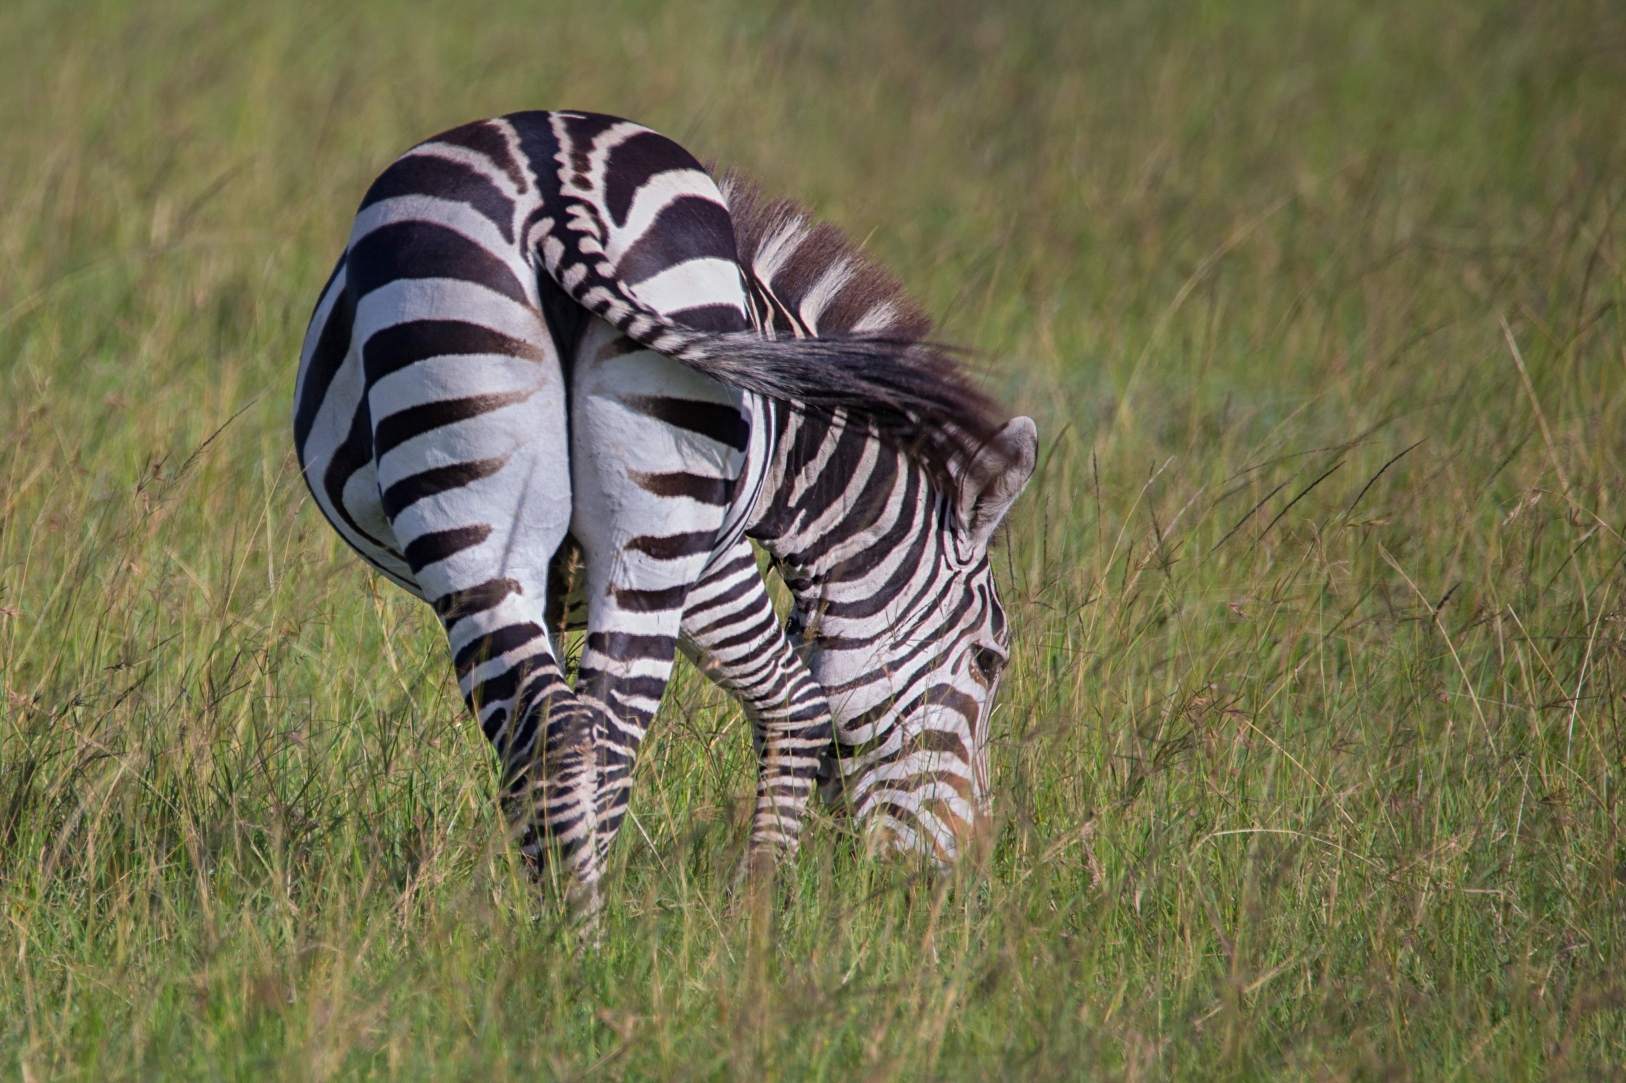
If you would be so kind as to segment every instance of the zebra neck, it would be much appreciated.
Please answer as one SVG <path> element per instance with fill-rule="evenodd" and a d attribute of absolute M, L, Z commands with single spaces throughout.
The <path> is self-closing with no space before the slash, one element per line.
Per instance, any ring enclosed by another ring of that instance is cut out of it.
<path fill-rule="evenodd" d="M 871 617 L 891 607 L 939 533 L 946 507 L 923 471 L 912 459 L 880 440 L 866 424 L 849 420 L 840 412 L 827 416 L 783 408 L 776 412 L 771 462 L 748 533 L 770 553 L 804 614 L 818 613 L 825 622 Z"/>

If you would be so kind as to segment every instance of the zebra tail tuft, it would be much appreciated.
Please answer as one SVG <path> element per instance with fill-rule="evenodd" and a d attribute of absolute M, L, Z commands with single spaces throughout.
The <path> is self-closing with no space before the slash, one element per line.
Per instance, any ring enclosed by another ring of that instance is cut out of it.
<path fill-rule="evenodd" d="M 751 332 L 697 335 L 668 356 L 734 386 L 817 411 L 843 411 L 872 425 L 880 438 L 918 458 L 940 490 L 955 494 L 955 461 L 969 461 L 999 430 L 1002 418 L 997 402 L 971 382 L 946 349 L 907 338 L 848 333 L 799 338 L 766 339 Z"/>

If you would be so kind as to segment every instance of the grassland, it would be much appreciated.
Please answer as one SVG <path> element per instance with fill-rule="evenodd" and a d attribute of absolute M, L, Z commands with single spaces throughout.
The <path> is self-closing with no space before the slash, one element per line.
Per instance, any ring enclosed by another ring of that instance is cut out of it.
<path fill-rule="evenodd" d="M 1626 12 L 1614 3 L 926 3 L 328 4 L 8 2 L 0 13 L 0 1076 L 42 1079 L 1619 1079 L 1626 1075 L 1626 710 L 1626 491 L 1626 126 Z M 724 891 L 743 838 L 752 767 L 739 713 L 689 669 L 680 673 L 640 767 L 633 825 L 618 847 L 603 949 L 579 957 L 555 904 L 536 897 L 501 838 L 489 752 L 461 713 L 437 629 L 417 603 L 367 575 L 310 508 L 294 468 L 286 418 L 303 322 L 370 176 L 417 138 L 475 116 L 551 105 L 630 114 L 819 208 L 898 270 L 1011 405 L 1039 419 L 1043 462 L 999 556 L 1017 642 L 995 727 L 998 845 L 985 865 L 937 880 L 868 861 L 836 822 L 820 822 L 775 905 L 751 909 Z"/>

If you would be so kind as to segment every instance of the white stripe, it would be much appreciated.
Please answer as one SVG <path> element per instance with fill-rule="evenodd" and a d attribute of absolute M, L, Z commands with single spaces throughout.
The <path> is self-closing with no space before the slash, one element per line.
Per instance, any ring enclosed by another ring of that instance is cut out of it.
<path fill-rule="evenodd" d="M 408 152 L 400 160 L 415 158 L 438 158 L 463 164 L 475 170 L 510 198 L 519 200 L 526 194 L 516 187 L 507 170 L 482 153 L 455 144 L 440 142 L 430 142 Z M 508 150 L 513 154 L 512 139 Z"/>
<path fill-rule="evenodd" d="M 506 355 L 488 354 L 459 354 L 424 359 L 378 380 L 368 392 L 369 406 L 375 418 L 380 419 L 410 407 L 466 396 L 474 389 L 480 394 L 496 394 L 532 390 L 553 378 L 553 368 Z"/>
<path fill-rule="evenodd" d="M 664 315 L 701 305 L 726 304 L 738 309 L 744 317 L 745 294 L 737 265 L 731 260 L 712 257 L 687 260 L 628 288 L 643 304 Z"/>
<path fill-rule="evenodd" d="M 384 225 L 410 221 L 430 222 L 454 230 L 507 263 L 511 270 L 516 270 L 513 260 L 506 258 L 516 249 L 514 243 L 506 239 L 492 220 L 465 202 L 415 194 L 382 200 L 365 208 L 358 213 L 351 234 L 351 245 Z"/>
<path fill-rule="evenodd" d="M 804 296 L 799 306 L 799 317 L 811 333 L 817 334 L 819 318 L 838 293 L 853 277 L 855 267 L 850 259 L 841 258 L 829 266 L 824 273 Z"/>
<path fill-rule="evenodd" d="M 753 263 L 753 269 L 759 280 L 771 287 L 772 279 L 790 259 L 809 233 L 805 219 L 797 218 L 760 241 Z"/>
<path fill-rule="evenodd" d="M 339 298 L 344 294 L 348 266 L 333 275 L 331 283 L 319 300 L 317 307 L 312 316 L 302 348 L 296 385 L 297 393 L 301 402 L 305 391 L 305 373 L 321 337 L 320 333 L 325 326 Z M 300 405 L 296 401 L 296 411 Z"/>
<path fill-rule="evenodd" d="M 896 326 L 898 315 L 897 306 L 890 300 L 876 305 L 855 322 L 851 330 L 858 333 L 886 330 Z"/>
<path fill-rule="evenodd" d="M 444 318 L 479 324 L 505 335 L 535 344 L 551 359 L 555 354 L 551 335 L 543 325 L 537 310 L 476 283 L 453 278 L 429 278 L 425 279 L 397 279 L 368 293 L 357 302 L 353 341 L 360 343 L 377 330 L 405 321 L 428 318 Z"/>

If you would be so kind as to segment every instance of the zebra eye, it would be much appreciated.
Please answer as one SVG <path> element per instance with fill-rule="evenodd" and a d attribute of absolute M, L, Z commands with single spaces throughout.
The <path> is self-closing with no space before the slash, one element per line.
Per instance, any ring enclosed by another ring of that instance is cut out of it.
<path fill-rule="evenodd" d="M 973 657 L 973 662 L 976 668 L 985 681 L 990 684 L 998 677 L 1006 662 L 1006 658 L 998 651 L 989 647 L 980 647 L 975 650 Z"/>

